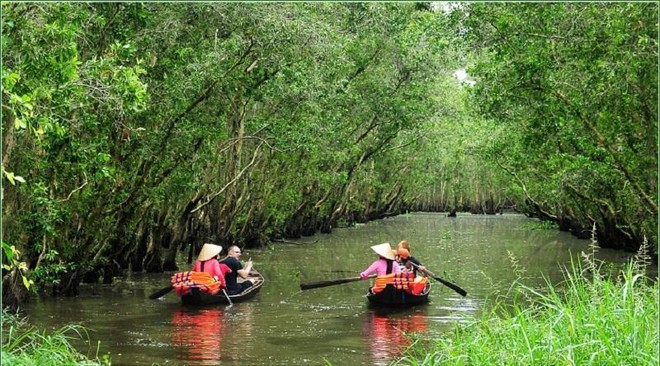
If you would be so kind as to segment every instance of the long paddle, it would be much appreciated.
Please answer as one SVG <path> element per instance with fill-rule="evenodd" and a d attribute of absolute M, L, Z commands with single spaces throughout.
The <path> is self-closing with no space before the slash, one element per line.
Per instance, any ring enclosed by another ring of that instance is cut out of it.
<path fill-rule="evenodd" d="M 433 273 L 427 269 L 422 270 L 425 272 L 430 276 L 437 281 L 441 282 L 443 284 L 452 289 L 461 295 L 465 297 L 467 293 L 465 290 L 458 286 L 437 276 Z M 419 266 L 414 263 L 410 262 L 413 266 L 419 269 Z"/>
<path fill-rule="evenodd" d="M 169 285 L 153 293 L 149 296 L 149 299 L 157 299 L 165 295 L 174 289 L 175 288 L 171 285 Z"/>
<path fill-rule="evenodd" d="M 300 284 L 300 290 L 306 290 L 316 288 L 326 287 L 346 283 L 360 281 L 362 277 L 356 276 L 358 277 L 353 277 L 340 279 L 328 280 L 305 283 Z M 376 276 L 374 275 L 367 277 L 369 278 L 373 278 Z"/>

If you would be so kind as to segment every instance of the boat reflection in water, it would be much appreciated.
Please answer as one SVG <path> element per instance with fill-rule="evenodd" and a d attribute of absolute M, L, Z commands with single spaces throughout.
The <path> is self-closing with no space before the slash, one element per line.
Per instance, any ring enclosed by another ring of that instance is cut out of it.
<path fill-rule="evenodd" d="M 219 307 L 215 308 L 201 308 L 195 309 L 187 308 L 183 308 L 175 310 L 172 317 L 172 345 L 184 352 L 177 352 L 177 360 L 184 362 L 190 365 L 217 365 L 222 357 L 222 352 L 225 351 L 222 347 L 224 320 L 224 307 Z"/>
<path fill-rule="evenodd" d="M 413 333 L 426 333 L 427 329 L 427 317 L 425 313 L 421 312 L 415 312 L 410 314 L 394 313 L 387 314 L 386 312 L 372 310 L 366 320 L 363 329 L 365 341 L 369 343 L 373 360 L 373 365 L 389 365 L 393 359 L 399 357 L 411 343 L 410 335 Z"/>

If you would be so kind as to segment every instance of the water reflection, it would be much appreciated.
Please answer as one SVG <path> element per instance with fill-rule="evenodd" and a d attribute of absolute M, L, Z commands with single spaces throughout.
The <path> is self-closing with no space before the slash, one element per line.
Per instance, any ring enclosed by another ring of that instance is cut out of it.
<path fill-rule="evenodd" d="M 255 343 L 251 341 L 255 336 L 255 323 L 253 317 L 254 308 L 260 305 L 258 301 L 251 300 L 247 302 L 237 303 L 232 306 L 225 308 L 225 314 L 224 345 L 225 351 L 222 358 L 223 364 L 229 362 L 233 365 L 240 365 L 259 364 L 258 358 L 255 355 L 254 349 Z"/>
<path fill-rule="evenodd" d="M 191 365 L 216 365 L 223 355 L 222 343 L 223 331 L 225 319 L 224 308 L 206 308 L 202 309 L 188 308 L 182 308 L 174 311 L 172 315 L 172 329 L 171 333 L 172 341 L 172 345 L 178 349 L 185 351 L 176 355 L 177 360 L 181 360 Z"/>
<path fill-rule="evenodd" d="M 421 312 L 416 312 L 409 314 L 403 314 L 396 312 L 388 311 L 370 310 L 369 316 L 365 317 L 365 321 L 363 327 L 363 335 L 366 343 L 368 343 L 371 351 L 373 365 L 388 365 L 392 359 L 400 355 L 411 344 L 410 333 L 418 333 L 423 334 L 427 332 L 427 317 L 425 313 Z"/>

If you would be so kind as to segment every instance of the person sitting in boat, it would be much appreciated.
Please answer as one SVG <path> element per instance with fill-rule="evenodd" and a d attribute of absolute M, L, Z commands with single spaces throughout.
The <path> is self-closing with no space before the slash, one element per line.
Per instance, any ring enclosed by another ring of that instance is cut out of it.
<path fill-rule="evenodd" d="M 203 246 L 193 267 L 193 271 L 209 273 L 215 280 L 222 283 L 221 287 L 226 287 L 226 283 L 225 278 L 227 273 L 232 271 L 228 266 L 218 262 L 219 256 L 223 246 L 207 243 L 203 245 Z"/>
<path fill-rule="evenodd" d="M 420 294 L 424 289 L 428 281 L 426 273 L 422 269 L 425 267 L 420 266 L 420 271 L 425 277 L 417 276 L 417 270 L 410 260 L 410 255 L 408 249 L 400 248 L 395 251 L 397 263 L 401 268 L 401 274 L 394 276 L 393 284 L 397 288 L 416 295 Z"/>
<path fill-rule="evenodd" d="M 371 274 L 375 273 L 379 278 L 394 273 L 400 273 L 401 271 L 399 266 L 395 262 L 395 255 L 389 243 L 383 243 L 376 245 L 370 247 L 378 255 L 378 259 L 371 264 L 367 269 L 360 274 L 361 280 L 366 280 Z M 372 293 L 376 293 L 382 290 L 387 283 L 378 280 L 377 278 L 376 282 L 370 290 Z"/>
<path fill-rule="evenodd" d="M 202 248 L 194 265 L 192 271 L 177 272 L 171 278 L 172 288 L 175 289 L 178 296 L 183 296 L 189 293 L 194 288 L 198 288 L 203 292 L 214 295 L 226 287 L 225 275 L 231 271 L 227 266 L 218 262 L 219 254 L 222 250 L 222 247 L 214 244 L 205 243 Z M 156 293 L 149 298 L 155 298 Z"/>
<path fill-rule="evenodd" d="M 409 262 L 410 255 L 408 250 L 403 248 L 395 249 L 395 257 L 396 261 L 400 268 L 402 272 L 413 273 L 415 270 L 410 261 Z"/>
<path fill-rule="evenodd" d="M 253 285 L 254 283 L 252 279 L 248 278 L 248 276 L 252 268 L 252 260 L 247 260 L 245 267 L 240 263 L 241 249 L 235 245 L 231 245 L 228 249 L 228 254 L 220 263 L 227 265 L 232 272 L 226 274 L 227 291 L 229 295 L 233 295 L 241 293 Z M 246 280 L 242 282 L 238 283 L 238 276 Z"/>
<path fill-rule="evenodd" d="M 397 252 L 403 249 L 408 253 L 407 258 L 400 258 L 406 260 L 405 265 L 406 263 L 406 268 L 411 269 L 413 273 L 417 276 L 417 271 L 420 271 L 426 277 L 426 273 L 424 272 L 425 268 L 418 259 L 410 255 L 411 249 L 409 242 L 403 239 L 398 245 Z"/>

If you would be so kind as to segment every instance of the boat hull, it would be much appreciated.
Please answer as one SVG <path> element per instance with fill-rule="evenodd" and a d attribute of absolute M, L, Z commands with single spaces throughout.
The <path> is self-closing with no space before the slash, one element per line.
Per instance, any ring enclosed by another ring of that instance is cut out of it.
<path fill-rule="evenodd" d="M 402 291 L 398 290 L 391 285 L 387 285 L 382 291 L 376 294 L 373 294 L 369 291 L 366 297 L 371 305 L 375 306 L 398 307 L 414 306 L 415 305 L 427 303 L 429 294 L 431 289 L 431 285 L 429 282 L 424 289 L 419 295 L 415 295 Z"/>
<path fill-rule="evenodd" d="M 199 288 L 194 288 L 187 294 L 181 296 L 182 304 L 187 305 L 194 305 L 196 306 L 200 305 L 219 304 L 229 304 L 229 301 L 222 291 L 217 294 L 213 295 L 200 291 Z M 229 295 L 232 303 L 245 301 L 250 299 L 257 295 L 264 283 L 264 279 L 262 275 L 256 272 L 251 272 L 249 278 L 255 279 L 255 284 L 246 290 L 239 294 Z"/>

